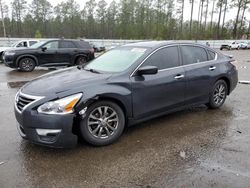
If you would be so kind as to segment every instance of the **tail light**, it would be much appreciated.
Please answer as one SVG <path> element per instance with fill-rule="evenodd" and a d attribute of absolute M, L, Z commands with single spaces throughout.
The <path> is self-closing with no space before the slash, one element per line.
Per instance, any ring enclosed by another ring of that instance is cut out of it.
<path fill-rule="evenodd" d="M 231 60 L 229 63 L 236 67 L 237 70 L 239 67 L 239 65 L 237 61 L 235 60 Z"/>
<path fill-rule="evenodd" d="M 93 47 L 92 49 L 91 47 L 90 52 L 93 53 L 95 52 Z"/>

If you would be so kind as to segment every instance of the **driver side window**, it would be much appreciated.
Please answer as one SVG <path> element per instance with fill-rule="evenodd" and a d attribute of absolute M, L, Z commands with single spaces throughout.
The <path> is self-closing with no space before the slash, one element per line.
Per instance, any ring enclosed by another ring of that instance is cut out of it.
<path fill-rule="evenodd" d="M 50 42 L 44 45 L 43 47 L 46 47 L 48 49 L 57 49 L 58 47 L 58 41 L 53 41 L 51 42 Z"/>
<path fill-rule="evenodd" d="M 17 45 L 16 47 L 27 47 L 27 42 L 21 42 L 18 44 Z"/>
<path fill-rule="evenodd" d="M 167 47 L 159 50 L 157 51 L 147 59 L 143 65 L 144 66 L 155 66 L 160 70 L 171 68 L 175 67 L 180 66 L 179 61 L 178 47 L 176 46 L 170 46 L 172 47 Z"/>

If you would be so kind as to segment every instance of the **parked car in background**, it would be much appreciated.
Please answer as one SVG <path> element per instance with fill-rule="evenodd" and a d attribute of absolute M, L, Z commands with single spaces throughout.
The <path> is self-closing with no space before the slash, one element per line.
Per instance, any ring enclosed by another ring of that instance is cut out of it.
<path fill-rule="evenodd" d="M 43 41 L 35 44 L 29 48 L 23 48 L 7 51 L 3 54 L 3 60 L 6 66 L 13 68 L 19 69 L 26 72 L 33 71 L 36 66 L 43 66 L 47 67 L 54 66 L 68 66 L 79 65 L 84 64 L 93 59 L 94 59 L 94 50 L 87 41 L 73 40 L 67 40 L 61 39 L 63 40 L 55 40 Z"/>
<path fill-rule="evenodd" d="M 240 46 L 240 49 L 248 49 L 249 45 L 248 47 L 248 42 L 246 41 L 241 41 L 239 42 Z"/>
<path fill-rule="evenodd" d="M 2 57 L 3 53 L 8 50 L 15 48 L 25 47 L 29 47 L 39 42 L 39 40 L 22 40 L 20 41 L 14 43 L 14 44 L 7 46 L 0 47 L 0 59 L 3 60 Z"/>
<path fill-rule="evenodd" d="M 221 45 L 220 50 L 226 49 L 229 50 L 235 49 L 239 50 L 241 45 L 239 45 L 241 44 L 235 41 L 233 42 L 232 42 L 228 44 L 223 44 Z"/>
<path fill-rule="evenodd" d="M 15 115 L 18 122 L 18 130 L 22 137 L 34 143 L 52 147 L 71 147 L 77 144 L 78 137 L 82 137 L 87 142 L 96 146 L 102 146 L 114 143 L 121 135 L 125 127 L 175 111 L 196 105 L 205 104 L 210 108 L 215 109 L 220 108 L 224 103 L 227 97 L 236 87 L 238 80 L 238 74 L 232 58 L 203 45 L 160 41 L 145 42 L 129 44 L 110 50 L 84 66 L 73 67 L 47 74 L 28 83 L 18 91 L 15 101 Z"/>
<path fill-rule="evenodd" d="M 98 43 L 90 43 L 90 44 L 93 48 L 95 51 L 96 52 L 101 52 L 106 51 L 106 50 L 105 46 L 102 45 Z"/>

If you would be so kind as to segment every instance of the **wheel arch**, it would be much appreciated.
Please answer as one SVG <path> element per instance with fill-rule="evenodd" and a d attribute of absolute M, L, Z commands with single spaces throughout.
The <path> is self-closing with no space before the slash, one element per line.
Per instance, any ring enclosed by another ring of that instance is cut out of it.
<path fill-rule="evenodd" d="M 37 67 L 38 65 L 38 59 L 33 55 L 28 54 L 26 55 L 22 55 L 17 58 L 16 61 L 17 66 L 19 66 L 20 60 L 24 58 L 30 58 L 34 60 L 36 64 Z"/>
<path fill-rule="evenodd" d="M 91 105 L 96 102 L 99 101 L 108 101 L 116 103 L 122 110 L 124 114 L 126 120 L 128 116 L 126 107 L 124 103 L 120 100 L 114 97 L 106 96 L 101 96 L 103 95 L 99 96 L 94 99 L 91 100 L 93 101 L 89 104 Z"/>
<path fill-rule="evenodd" d="M 128 125 L 128 110 L 127 110 L 125 105 L 123 101 L 122 103 L 122 100 L 120 100 L 114 97 L 108 96 L 96 96 L 86 101 L 84 104 L 82 103 L 79 105 L 77 111 L 84 108 L 84 107 L 88 107 L 92 105 L 97 102 L 102 101 L 108 101 L 112 102 L 116 104 L 120 107 L 124 114 L 125 120 L 125 127 L 129 126 Z M 79 134 L 80 129 L 80 125 L 79 124 L 81 120 L 81 117 L 77 116 L 76 116 L 74 121 L 72 130 L 75 135 L 76 133 L 81 140 L 82 138 Z"/>
<path fill-rule="evenodd" d="M 228 96 L 230 93 L 231 84 L 229 78 L 228 78 L 225 76 L 218 78 L 215 82 L 215 83 L 220 80 L 224 80 L 225 81 L 227 85 L 227 91 L 228 89 L 227 94 Z"/>

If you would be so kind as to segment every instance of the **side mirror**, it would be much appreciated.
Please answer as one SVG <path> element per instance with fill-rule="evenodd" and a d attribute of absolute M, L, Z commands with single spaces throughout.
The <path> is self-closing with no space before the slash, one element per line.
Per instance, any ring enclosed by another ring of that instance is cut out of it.
<path fill-rule="evenodd" d="M 138 75 L 151 75 L 159 73 L 158 72 L 158 68 L 155 66 L 143 66 L 145 67 L 140 67 L 137 72 Z"/>
<path fill-rule="evenodd" d="M 42 47 L 42 49 L 41 47 L 42 51 L 46 51 L 47 49 L 47 47 Z"/>

